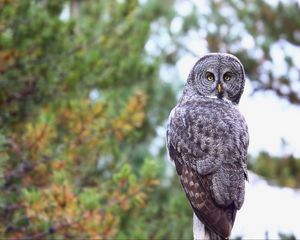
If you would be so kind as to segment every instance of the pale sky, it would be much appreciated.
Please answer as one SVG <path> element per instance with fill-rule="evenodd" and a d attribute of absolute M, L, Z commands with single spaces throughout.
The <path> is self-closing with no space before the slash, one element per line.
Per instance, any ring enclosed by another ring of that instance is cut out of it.
<path fill-rule="evenodd" d="M 260 151 L 266 151 L 275 155 L 280 155 L 293 154 L 298 157 L 300 157 L 300 143 L 299 139 L 300 129 L 300 107 L 295 106 L 290 104 L 285 100 L 280 99 L 270 92 L 265 92 L 257 93 L 253 96 L 249 96 L 249 94 L 251 87 L 248 82 L 244 96 L 240 104 L 240 110 L 246 118 L 249 127 L 250 137 L 249 153 L 253 155 L 257 154 Z M 286 145 L 282 144 L 282 138 L 286 143 Z"/>
<path fill-rule="evenodd" d="M 274 186 L 270 186 L 264 179 L 249 171 L 249 176 L 250 182 L 246 184 L 246 188 L 245 201 L 240 211 L 238 211 L 232 233 L 232 237 L 244 236 L 243 239 L 266 239 L 266 231 L 268 235 L 268 239 L 278 239 L 278 233 L 290 234 L 294 234 L 298 240 L 300 237 L 300 226 L 299 222 L 300 208 L 299 201 L 300 203 L 300 191 L 295 190 L 290 188 L 286 188 Z"/>

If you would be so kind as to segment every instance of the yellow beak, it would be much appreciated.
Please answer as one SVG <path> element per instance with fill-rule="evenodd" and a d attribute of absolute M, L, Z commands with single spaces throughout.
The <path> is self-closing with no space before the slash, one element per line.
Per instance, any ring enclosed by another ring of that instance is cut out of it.
<path fill-rule="evenodd" d="M 218 94 L 219 93 L 223 92 L 222 91 L 222 87 L 220 83 L 217 85 Z"/>

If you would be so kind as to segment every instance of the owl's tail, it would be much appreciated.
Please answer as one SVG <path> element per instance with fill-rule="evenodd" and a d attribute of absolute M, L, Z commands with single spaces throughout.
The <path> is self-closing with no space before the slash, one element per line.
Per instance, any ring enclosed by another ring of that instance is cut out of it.
<path fill-rule="evenodd" d="M 227 239 L 223 237 L 205 226 L 199 219 L 194 212 L 193 217 L 193 230 L 194 240 L 224 240 Z"/>
<path fill-rule="evenodd" d="M 215 232 L 205 227 L 206 236 L 207 235 L 209 240 L 225 240 L 228 239 L 221 236 Z"/>

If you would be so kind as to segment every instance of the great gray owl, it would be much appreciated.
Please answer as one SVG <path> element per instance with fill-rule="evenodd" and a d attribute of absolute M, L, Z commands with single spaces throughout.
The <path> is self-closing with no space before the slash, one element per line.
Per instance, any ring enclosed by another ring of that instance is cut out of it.
<path fill-rule="evenodd" d="M 245 187 L 245 180 L 248 180 L 246 160 L 247 160 L 247 150 L 249 141 L 247 125 L 237 107 L 244 89 L 245 79 L 244 69 L 240 61 L 233 55 L 222 53 L 211 53 L 200 58 L 193 67 L 189 75 L 179 102 L 170 113 L 167 131 L 167 146 L 170 158 L 174 161 L 181 183 L 192 208 L 197 217 L 205 226 L 205 230 L 211 239 L 224 239 L 229 238 L 235 219 L 236 211 L 241 208 L 244 201 Z"/>

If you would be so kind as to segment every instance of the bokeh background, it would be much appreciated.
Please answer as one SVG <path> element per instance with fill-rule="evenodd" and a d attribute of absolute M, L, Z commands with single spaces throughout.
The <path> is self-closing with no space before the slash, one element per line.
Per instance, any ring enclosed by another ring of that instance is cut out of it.
<path fill-rule="evenodd" d="M 179 183 L 171 162 L 167 158 L 165 146 L 166 118 L 180 95 L 188 73 L 199 56 L 209 52 L 229 52 L 237 56 L 243 62 L 247 76 L 247 84 L 240 108 L 249 124 L 250 134 L 249 160 L 250 180 L 248 184 L 245 206 L 238 215 L 232 238 L 241 239 L 293 239 L 300 238 L 300 192 L 300 109 L 300 9 L 298 1 L 236 0 L 164 0 L 0 0 L 0 238 L 16 239 L 192 239 L 192 213 Z"/>

